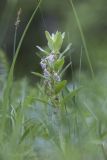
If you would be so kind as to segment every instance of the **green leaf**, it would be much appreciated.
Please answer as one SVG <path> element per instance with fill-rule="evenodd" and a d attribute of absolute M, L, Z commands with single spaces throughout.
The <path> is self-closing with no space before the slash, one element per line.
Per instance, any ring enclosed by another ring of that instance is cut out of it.
<path fill-rule="evenodd" d="M 72 65 L 72 62 L 69 62 L 68 65 L 65 66 L 65 67 L 60 74 L 60 76 L 64 76 L 63 75 L 68 68 Z"/>
<path fill-rule="evenodd" d="M 63 40 L 65 36 L 65 32 L 63 32 L 62 34 L 62 38 Z"/>
<path fill-rule="evenodd" d="M 56 34 L 56 38 L 54 44 L 54 51 L 57 52 L 59 51 L 62 45 L 63 41 L 62 35 L 61 32 L 59 32 Z"/>
<path fill-rule="evenodd" d="M 44 55 L 48 55 L 49 53 L 39 46 L 38 45 L 36 47 L 42 52 L 46 54 Z"/>
<path fill-rule="evenodd" d="M 53 45 L 53 41 L 49 32 L 47 31 L 45 31 L 45 33 L 48 43 L 48 45 L 51 51 L 52 50 L 53 52 L 54 48 Z"/>
<path fill-rule="evenodd" d="M 60 55 L 60 59 L 66 52 L 68 52 L 72 45 L 72 43 L 70 43 L 66 48 Z"/>
<path fill-rule="evenodd" d="M 77 95 L 77 93 L 83 88 L 81 87 L 76 89 L 72 91 L 70 91 L 70 93 L 66 96 L 65 96 L 61 102 L 62 104 L 69 100 L 70 99 Z"/>
<path fill-rule="evenodd" d="M 32 133 L 31 132 L 35 126 L 35 124 L 33 124 L 27 128 L 20 139 L 19 144 L 21 144 L 21 142 L 30 134 L 28 133 Z"/>
<path fill-rule="evenodd" d="M 64 80 L 59 83 L 55 85 L 55 93 L 58 94 L 65 86 L 67 82 L 68 81 Z"/>
<path fill-rule="evenodd" d="M 55 61 L 54 68 L 57 72 L 57 70 L 61 70 L 64 64 L 64 58 L 60 59 L 59 58 L 56 62 Z"/>
<path fill-rule="evenodd" d="M 44 78 L 45 80 L 45 76 L 42 75 L 42 74 L 35 72 L 30 72 L 33 74 L 41 78 Z"/>
<path fill-rule="evenodd" d="M 54 34 L 51 35 L 55 38 L 52 38 L 54 42 L 55 42 L 59 33 L 58 31 Z"/>

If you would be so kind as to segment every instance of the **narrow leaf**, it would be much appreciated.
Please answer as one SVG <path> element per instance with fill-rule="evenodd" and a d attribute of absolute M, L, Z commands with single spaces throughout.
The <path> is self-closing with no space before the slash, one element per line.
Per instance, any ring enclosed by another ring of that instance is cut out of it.
<path fill-rule="evenodd" d="M 37 45 L 36 47 L 42 52 L 46 54 L 47 56 L 48 52 L 44 50 L 44 49 Z"/>
<path fill-rule="evenodd" d="M 72 63 L 71 61 L 70 64 L 69 62 L 67 66 L 65 66 L 65 67 L 60 74 L 61 77 L 64 73 L 69 67 Z"/>
<path fill-rule="evenodd" d="M 21 138 L 19 142 L 20 145 L 21 143 L 29 134 L 35 126 L 34 124 L 32 125 L 26 129 Z"/>
<path fill-rule="evenodd" d="M 53 41 L 49 32 L 47 31 L 45 31 L 45 33 L 48 43 L 48 45 L 51 51 L 52 50 L 53 52 L 54 48 L 53 45 Z"/>
<path fill-rule="evenodd" d="M 68 52 L 72 45 L 72 43 L 70 43 L 62 53 L 60 56 L 60 58 L 67 52 Z"/>
<path fill-rule="evenodd" d="M 59 59 L 55 62 L 54 67 L 56 71 L 61 69 L 63 67 L 64 63 L 64 58 L 60 59 Z"/>
<path fill-rule="evenodd" d="M 68 81 L 64 80 L 62 81 L 55 86 L 55 93 L 58 94 L 65 86 L 67 82 Z"/>
<path fill-rule="evenodd" d="M 70 93 L 66 96 L 65 96 L 61 102 L 62 104 L 66 102 L 70 99 L 71 99 L 75 96 L 76 96 L 79 91 L 80 91 L 82 87 L 76 89 L 72 91 L 70 91 Z"/>
<path fill-rule="evenodd" d="M 41 77 L 39 78 L 44 78 L 45 80 L 45 76 L 42 75 L 42 74 L 35 72 L 30 72 L 36 76 Z"/>
<path fill-rule="evenodd" d="M 60 31 L 57 35 L 56 39 L 54 43 L 54 48 L 55 52 L 58 52 L 60 49 L 62 45 L 63 41 L 63 39 L 61 34 Z"/>

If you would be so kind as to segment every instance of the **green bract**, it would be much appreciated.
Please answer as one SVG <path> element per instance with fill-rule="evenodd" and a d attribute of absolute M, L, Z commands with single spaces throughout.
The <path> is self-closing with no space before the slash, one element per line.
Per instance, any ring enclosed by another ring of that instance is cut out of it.
<path fill-rule="evenodd" d="M 49 35 L 51 34 L 47 31 L 45 31 L 45 34 L 48 42 L 48 46 L 52 52 L 57 53 L 58 53 L 62 45 L 65 34 L 66 33 L 60 34 L 62 33 L 57 31 L 56 34 Z"/>
<path fill-rule="evenodd" d="M 62 58 L 57 60 L 54 64 L 54 69 L 57 70 L 61 70 L 64 64 L 64 57 Z"/>

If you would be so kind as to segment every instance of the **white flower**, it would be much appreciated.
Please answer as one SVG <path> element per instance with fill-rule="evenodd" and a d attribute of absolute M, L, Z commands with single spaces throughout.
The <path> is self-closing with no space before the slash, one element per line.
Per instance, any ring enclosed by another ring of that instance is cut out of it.
<path fill-rule="evenodd" d="M 60 80 L 61 82 L 60 76 L 56 73 L 54 73 L 54 76 L 55 80 L 59 82 Z"/>

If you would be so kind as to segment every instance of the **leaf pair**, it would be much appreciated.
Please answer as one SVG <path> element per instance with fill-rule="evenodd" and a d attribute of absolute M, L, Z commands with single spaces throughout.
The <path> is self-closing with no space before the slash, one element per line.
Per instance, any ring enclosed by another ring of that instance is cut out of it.
<path fill-rule="evenodd" d="M 48 42 L 48 46 L 52 52 L 57 53 L 58 53 L 62 45 L 65 33 L 61 34 L 62 33 L 57 31 L 56 34 L 52 34 L 52 37 L 48 31 L 45 31 L 45 34 Z"/>

